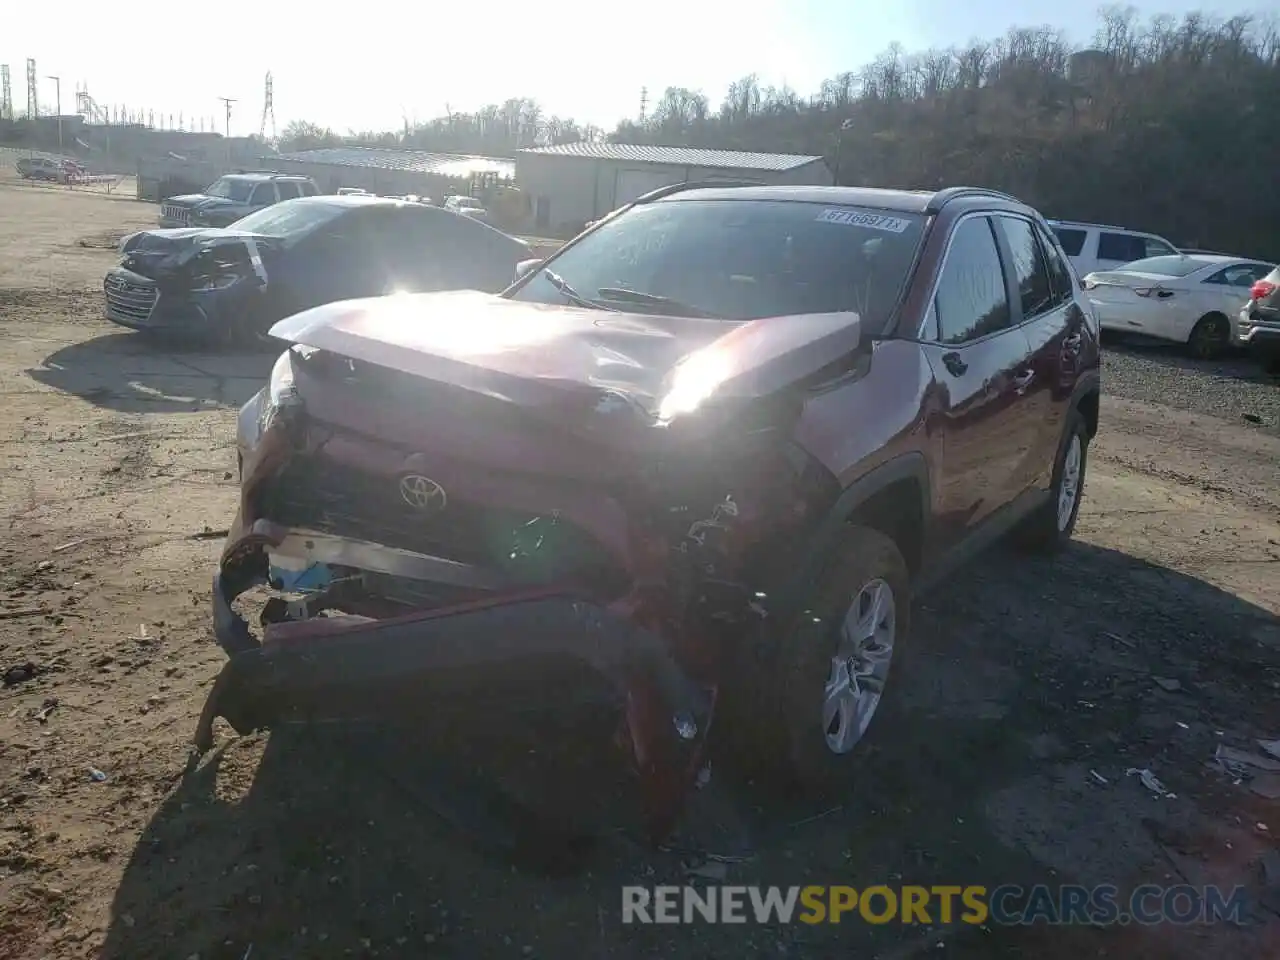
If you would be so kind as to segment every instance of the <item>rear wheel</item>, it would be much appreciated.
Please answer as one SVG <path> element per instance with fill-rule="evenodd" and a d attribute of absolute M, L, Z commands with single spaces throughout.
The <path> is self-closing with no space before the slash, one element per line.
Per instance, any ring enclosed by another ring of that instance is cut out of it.
<path fill-rule="evenodd" d="M 1221 356 L 1227 351 L 1230 341 L 1230 323 L 1227 317 L 1220 313 L 1210 313 L 1201 318 L 1194 327 L 1188 341 L 1188 347 L 1192 355 L 1198 359 L 1207 360 L 1215 359 Z"/>
<path fill-rule="evenodd" d="M 1068 417 L 1063 441 L 1053 473 L 1049 500 L 1028 517 L 1017 532 L 1017 542 L 1026 548 L 1042 552 L 1053 552 L 1065 545 L 1072 537 L 1083 496 L 1089 437 L 1088 426 L 1078 410 L 1072 410 Z"/>

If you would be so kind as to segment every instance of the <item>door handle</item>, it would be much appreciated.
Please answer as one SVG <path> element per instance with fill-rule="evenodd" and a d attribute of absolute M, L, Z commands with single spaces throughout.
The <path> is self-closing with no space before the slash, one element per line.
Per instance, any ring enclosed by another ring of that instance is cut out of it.
<path fill-rule="evenodd" d="M 950 352 L 943 355 L 942 361 L 948 372 L 954 376 L 958 377 L 963 375 L 967 371 L 968 366 L 957 352 Z"/>
<path fill-rule="evenodd" d="M 1013 377 L 1013 384 L 1017 393 L 1021 394 L 1026 391 L 1035 379 L 1035 370 L 1027 370 Z"/>

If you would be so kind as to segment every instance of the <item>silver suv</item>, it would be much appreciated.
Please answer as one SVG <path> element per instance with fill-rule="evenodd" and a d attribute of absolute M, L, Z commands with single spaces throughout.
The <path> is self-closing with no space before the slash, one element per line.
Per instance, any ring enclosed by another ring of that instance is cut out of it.
<path fill-rule="evenodd" d="M 1280 265 L 1265 277 L 1252 285 L 1249 299 L 1241 310 L 1239 317 L 1237 338 L 1239 345 L 1247 349 L 1261 361 L 1269 373 L 1280 374 Z"/>

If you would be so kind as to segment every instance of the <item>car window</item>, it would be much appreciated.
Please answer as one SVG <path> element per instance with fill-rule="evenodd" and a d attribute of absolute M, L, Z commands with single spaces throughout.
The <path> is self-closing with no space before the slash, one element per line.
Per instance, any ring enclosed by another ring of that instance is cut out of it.
<path fill-rule="evenodd" d="M 272 204 L 276 201 L 275 186 L 270 182 L 262 182 L 255 187 L 249 202 L 252 205 L 265 205 Z"/>
<path fill-rule="evenodd" d="M 231 177 L 221 177 L 203 191 L 208 196 L 229 199 L 242 203 L 248 199 L 252 186 L 251 182 L 241 178 Z"/>
<path fill-rule="evenodd" d="M 1011 266 L 1020 296 L 1022 317 L 1028 319 L 1039 315 L 1054 306 L 1054 298 L 1048 270 L 1032 225 L 1029 221 L 1020 218 L 1002 216 L 992 218 L 1009 246 L 1012 261 Z"/>
<path fill-rule="evenodd" d="M 870 336 L 884 330 L 898 302 L 923 232 L 923 218 L 917 214 L 838 205 L 758 199 L 688 199 L 647 202 L 605 220 L 550 261 L 547 267 L 585 297 L 625 310 L 681 312 L 733 320 L 827 312 L 857 312 Z M 510 295 L 525 301 L 564 303 L 565 296 L 537 270 Z M 620 290 L 666 298 L 675 303 L 647 305 Z"/>
<path fill-rule="evenodd" d="M 1179 251 L 1168 243 L 1156 237 L 1147 236 L 1142 238 L 1144 243 L 1144 256 L 1149 258 L 1159 256 L 1176 255 Z"/>
<path fill-rule="evenodd" d="M 935 302 L 941 343 L 960 344 L 1006 328 L 1011 324 L 1011 314 L 1004 274 L 990 223 L 985 217 L 974 217 L 961 222 L 953 235 L 935 296 Z"/>
<path fill-rule="evenodd" d="M 1235 287 L 1249 288 L 1256 282 L 1264 277 L 1270 270 L 1270 266 L 1259 264 L 1232 264 L 1214 273 L 1205 279 L 1203 283 Z"/>
<path fill-rule="evenodd" d="M 1099 260 L 1118 261 L 1125 263 L 1147 258 L 1147 251 L 1146 242 L 1144 238 L 1133 234 L 1115 233 L 1103 231 L 1099 236 L 1097 257 Z"/>
<path fill-rule="evenodd" d="M 1045 231 L 1037 225 L 1035 229 L 1045 259 L 1051 281 L 1055 307 L 1073 299 L 1074 291 L 1071 275 L 1071 268 L 1067 261 L 1059 254 L 1057 247 Z"/>
<path fill-rule="evenodd" d="M 1052 227 L 1053 231 L 1061 244 L 1064 251 L 1069 257 L 1079 256 L 1083 249 L 1087 235 L 1085 230 L 1056 227 Z"/>
<path fill-rule="evenodd" d="M 386 247 L 387 262 L 418 290 L 470 288 L 497 293 L 510 284 L 516 262 L 530 257 L 529 249 L 517 241 L 476 221 L 425 205 L 415 204 L 390 211 L 379 242 Z"/>
<path fill-rule="evenodd" d="M 308 180 L 299 182 L 300 192 L 302 196 L 315 196 L 319 194 L 318 188 L 314 182 Z"/>
<path fill-rule="evenodd" d="M 276 180 L 276 186 L 281 200 L 299 197 L 301 194 L 299 187 L 299 183 L 296 181 Z"/>
<path fill-rule="evenodd" d="M 233 225 L 236 229 L 268 236 L 287 238 L 310 233 L 320 226 L 334 221 L 343 214 L 346 208 L 338 204 L 293 199 L 265 207 L 238 220 Z"/>

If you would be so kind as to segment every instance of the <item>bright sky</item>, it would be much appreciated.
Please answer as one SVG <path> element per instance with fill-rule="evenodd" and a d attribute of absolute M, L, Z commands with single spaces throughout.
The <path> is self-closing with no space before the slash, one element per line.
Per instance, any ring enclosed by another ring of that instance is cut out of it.
<path fill-rule="evenodd" d="M 276 126 L 301 118 L 343 130 L 397 128 L 405 117 L 422 120 L 522 95 L 536 98 L 548 112 L 611 128 L 618 119 L 637 114 L 642 86 L 656 99 L 667 85 L 700 89 L 717 103 L 732 80 L 754 71 L 765 84 L 788 84 L 804 95 L 815 92 L 824 78 L 862 65 L 896 40 L 910 51 L 999 35 L 1010 26 L 1055 25 L 1080 42 L 1089 41 L 1098 21 L 1092 7 L 1053 0 L 745 0 L 646 0 L 641 4 L 590 4 L 583 0 L 491 1 L 479 4 L 421 4 L 397 0 L 366 0 L 353 4 L 260 0 L 252 4 L 163 4 L 121 12 L 94 0 L 63 0 L 52 17 L 30 3 L 18 3 L 0 32 L 0 63 L 9 63 L 16 111 L 26 106 L 26 59 L 36 59 L 42 112 L 55 106 L 55 85 L 46 75 L 61 76 L 63 112 L 74 111 L 76 87 L 85 83 L 97 102 L 171 114 L 223 118 L 219 97 L 233 97 L 232 134 L 256 133 L 262 115 L 264 74 L 273 71 Z M 1143 0 L 1133 4 L 1142 15 L 1204 11 L 1224 15 L 1280 8 L 1280 0 L 1244 0 L 1245 7 L 1225 0 Z"/>

